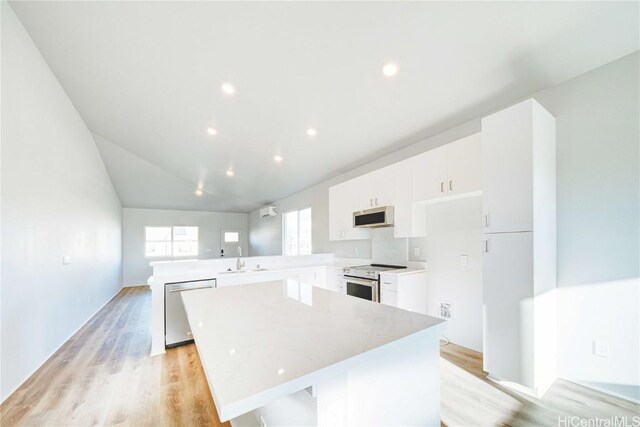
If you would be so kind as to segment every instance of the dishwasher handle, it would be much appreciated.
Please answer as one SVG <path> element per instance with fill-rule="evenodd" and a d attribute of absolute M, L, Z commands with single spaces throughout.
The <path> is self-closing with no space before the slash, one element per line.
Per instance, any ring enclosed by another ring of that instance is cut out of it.
<path fill-rule="evenodd" d="M 174 293 L 186 291 L 190 290 L 205 289 L 214 287 L 215 281 L 209 281 L 207 282 L 214 282 L 208 284 L 198 283 L 203 281 L 197 281 L 193 282 L 186 282 L 179 284 L 173 284 L 171 288 L 169 289 L 169 293 Z"/>

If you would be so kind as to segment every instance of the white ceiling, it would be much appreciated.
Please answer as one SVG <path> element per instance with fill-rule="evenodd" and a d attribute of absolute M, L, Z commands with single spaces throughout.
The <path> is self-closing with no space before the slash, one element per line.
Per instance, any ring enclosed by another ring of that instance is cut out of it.
<path fill-rule="evenodd" d="M 93 134 L 124 207 L 235 211 L 248 211 L 307 187 L 348 168 L 413 142 L 437 130 L 467 121 L 548 86 L 567 80 L 639 49 L 638 2 L 476 2 L 455 3 L 384 2 L 34 2 L 10 2 Z M 390 80 L 381 74 L 381 64 L 391 60 L 400 64 L 399 74 Z M 226 80 L 233 82 L 239 92 L 233 97 L 223 95 L 218 87 Z M 308 127 L 318 128 L 318 137 L 311 139 L 304 133 Z M 206 133 L 207 126 L 215 126 L 220 133 L 213 138 Z M 193 191 L 201 182 L 206 195 L 197 198 Z M 272 161 L 275 153 L 285 157 L 280 165 Z M 224 173 L 231 166 L 237 175 L 229 179 Z"/>

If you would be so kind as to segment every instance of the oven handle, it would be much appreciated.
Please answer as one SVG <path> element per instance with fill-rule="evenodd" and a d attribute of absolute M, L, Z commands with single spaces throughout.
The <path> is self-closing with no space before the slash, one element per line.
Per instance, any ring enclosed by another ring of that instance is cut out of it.
<path fill-rule="evenodd" d="M 365 279 L 357 278 L 350 276 L 343 275 L 343 280 L 348 281 L 357 284 L 372 287 L 377 287 L 378 283 L 378 281 L 377 280 Z"/>

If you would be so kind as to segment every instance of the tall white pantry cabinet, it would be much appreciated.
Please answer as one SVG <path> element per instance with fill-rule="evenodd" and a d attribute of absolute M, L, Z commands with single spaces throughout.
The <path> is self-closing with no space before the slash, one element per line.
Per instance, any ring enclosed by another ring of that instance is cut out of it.
<path fill-rule="evenodd" d="M 557 377 L 556 231 L 556 161 L 555 118 L 532 98 L 482 119 L 484 261 L 483 266 L 483 345 L 484 369 L 492 379 L 510 384 L 541 397 Z"/>

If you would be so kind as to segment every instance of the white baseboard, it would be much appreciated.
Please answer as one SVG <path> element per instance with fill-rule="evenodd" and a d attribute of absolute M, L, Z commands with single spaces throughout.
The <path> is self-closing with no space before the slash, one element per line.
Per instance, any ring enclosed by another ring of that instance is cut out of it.
<path fill-rule="evenodd" d="M 0 404 L 4 403 L 8 399 L 28 380 L 61 348 L 72 337 L 81 329 L 103 308 L 114 298 L 115 298 L 124 287 L 125 286 L 121 286 L 114 295 L 113 295 L 96 310 L 74 331 L 54 350 L 45 358 L 43 362 L 39 365 L 16 387 L 0 402 Z"/>
<path fill-rule="evenodd" d="M 496 377 L 489 374 L 486 378 L 491 381 L 496 383 L 504 387 L 511 389 L 515 391 L 537 399 L 542 398 L 544 394 L 548 389 L 548 388 L 541 392 L 538 392 L 528 387 L 512 381 L 507 381 Z"/>
<path fill-rule="evenodd" d="M 599 387 L 577 380 L 572 379 L 567 377 L 559 377 L 566 381 L 571 382 L 590 389 L 618 398 L 628 401 L 633 403 L 640 404 L 640 400 L 637 400 L 630 397 L 629 396 L 614 392 L 610 390 Z"/>

